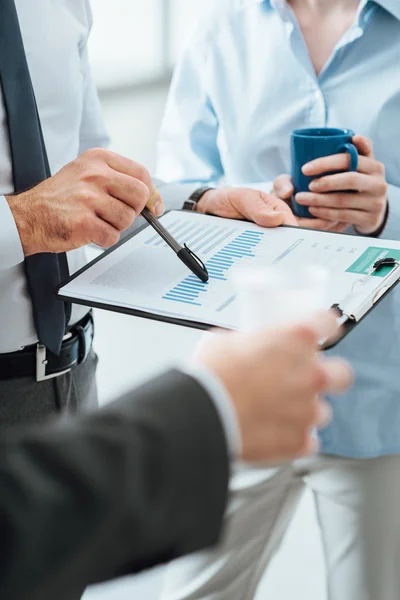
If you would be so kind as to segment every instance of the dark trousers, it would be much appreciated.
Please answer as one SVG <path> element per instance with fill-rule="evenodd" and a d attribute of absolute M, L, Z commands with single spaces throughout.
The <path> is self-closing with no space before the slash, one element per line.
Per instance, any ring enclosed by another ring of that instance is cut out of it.
<path fill-rule="evenodd" d="M 35 378 L 24 378 L 4 381 L 0 381 L 0 431 L 13 426 L 32 424 L 39 424 L 65 413 L 77 413 L 97 408 L 97 390 L 95 377 L 97 364 L 97 357 L 93 349 L 84 363 L 76 367 L 69 372 L 59 377 L 41 382 L 36 382 Z"/>
<path fill-rule="evenodd" d="M 97 390 L 95 377 L 97 364 L 97 357 L 93 349 L 84 363 L 76 367 L 68 373 L 59 377 L 42 382 L 37 382 L 32 378 L 24 378 L 5 381 L 0 381 L 0 432 L 11 427 L 29 424 L 40 424 L 63 414 L 79 413 L 85 411 L 97 409 Z M 56 600 L 79 600 L 83 594 L 84 590 L 78 590 L 74 593 L 64 596 L 62 589 Z"/>

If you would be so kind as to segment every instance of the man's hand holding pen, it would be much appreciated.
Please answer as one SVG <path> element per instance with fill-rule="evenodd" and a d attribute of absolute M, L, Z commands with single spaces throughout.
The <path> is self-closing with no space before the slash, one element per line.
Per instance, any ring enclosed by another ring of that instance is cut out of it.
<path fill-rule="evenodd" d="M 154 187 L 149 173 L 143 166 L 129 159 L 104 149 L 93 149 L 85 152 L 78 158 L 67 165 L 52 177 L 31 189 L 20 194 L 6 196 L 18 229 L 25 256 L 43 252 L 57 253 L 73 250 L 92 242 L 103 247 L 110 247 L 119 241 L 120 233 L 130 227 L 138 214 L 147 206 L 154 215 L 159 216 L 164 212 L 164 204 L 158 192 Z"/>

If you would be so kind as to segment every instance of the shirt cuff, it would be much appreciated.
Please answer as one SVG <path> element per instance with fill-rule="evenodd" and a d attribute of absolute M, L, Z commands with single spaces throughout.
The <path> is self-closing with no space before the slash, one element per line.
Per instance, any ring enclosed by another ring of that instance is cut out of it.
<path fill-rule="evenodd" d="M 234 407 L 227 391 L 222 383 L 210 370 L 205 367 L 197 365 L 190 365 L 182 368 L 181 370 L 200 384 L 205 390 L 213 401 L 219 415 L 224 429 L 230 453 L 232 458 L 239 458 L 242 453 L 242 442 L 238 419 Z"/>
<path fill-rule="evenodd" d="M 12 212 L 6 199 L 4 196 L 0 196 L 0 259 L 1 269 L 5 269 L 13 267 L 23 262 L 24 260 L 24 254 L 19 234 Z"/>

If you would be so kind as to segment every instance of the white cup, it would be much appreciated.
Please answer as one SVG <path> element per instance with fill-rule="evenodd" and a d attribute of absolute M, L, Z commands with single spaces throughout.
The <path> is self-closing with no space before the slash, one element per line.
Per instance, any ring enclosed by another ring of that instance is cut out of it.
<path fill-rule="evenodd" d="M 232 273 L 232 279 L 237 295 L 237 303 L 240 314 L 240 326 L 242 330 L 247 331 L 255 330 L 268 326 L 283 325 L 301 320 L 328 308 L 329 275 L 327 270 L 318 266 L 299 267 L 295 269 L 285 268 L 280 265 L 239 269 Z M 255 482 L 271 477 L 280 469 L 264 467 L 247 470 L 247 476 Z M 311 433 L 315 439 L 319 436 L 314 428 Z"/>
<path fill-rule="evenodd" d="M 328 271 L 321 267 L 315 266 L 300 267 L 295 269 L 285 268 L 279 265 L 264 267 L 254 267 L 243 269 L 238 269 L 232 273 L 232 279 L 237 296 L 237 304 L 239 312 L 241 329 L 247 331 L 258 329 L 268 326 L 281 325 L 300 320 L 321 311 L 329 309 L 328 302 L 329 276 Z"/>

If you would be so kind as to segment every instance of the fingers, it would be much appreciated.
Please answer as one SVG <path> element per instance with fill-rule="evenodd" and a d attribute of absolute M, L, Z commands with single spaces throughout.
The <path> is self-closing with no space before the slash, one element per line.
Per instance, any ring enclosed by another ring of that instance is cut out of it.
<path fill-rule="evenodd" d="M 92 243 L 104 248 L 109 248 L 119 242 L 120 238 L 120 232 L 110 224 L 99 218 L 90 220 L 86 229 L 86 243 Z"/>
<path fill-rule="evenodd" d="M 310 183 L 309 188 L 310 191 L 316 193 L 323 193 L 335 191 L 346 191 L 350 190 L 360 192 L 365 192 L 374 195 L 381 195 L 386 192 L 385 181 L 381 175 L 373 176 L 355 172 L 345 172 L 326 176 L 315 180 Z"/>
<path fill-rule="evenodd" d="M 260 191 L 250 190 L 245 194 L 230 194 L 230 200 L 237 210 L 246 218 L 263 227 L 277 227 L 283 224 L 297 224 L 292 212 L 288 206 L 278 198 L 272 195 Z"/>
<path fill-rule="evenodd" d="M 348 223 L 366 231 L 375 231 L 382 221 L 386 212 L 387 200 L 387 184 L 384 177 L 370 176 L 358 173 L 343 173 L 325 177 L 310 184 L 311 192 L 302 192 L 296 195 L 296 200 L 299 204 L 307 206 L 311 214 L 318 219 L 333 221 L 338 221 L 343 224 Z M 354 191 L 335 191 L 335 189 L 350 190 Z"/>
<path fill-rule="evenodd" d="M 361 211 L 372 212 L 381 210 L 386 202 L 386 193 L 370 192 L 372 193 L 340 192 L 322 193 L 302 192 L 296 196 L 296 200 L 300 204 L 308 207 L 348 209 Z M 372 186 L 375 190 L 379 189 L 386 190 L 386 184 L 376 186 Z"/>
<path fill-rule="evenodd" d="M 272 194 L 268 194 L 258 190 L 242 188 L 222 188 L 208 192 L 207 203 L 207 212 L 227 218 L 240 219 L 244 218 L 253 222 L 263 227 L 277 227 L 284 224 L 288 225 L 297 226 L 297 221 L 290 208 L 283 200 Z"/>
<path fill-rule="evenodd" d="M 128 158 L 102 148 L 94 148 L 86 151 L 81 155 L 77 161 L 83 170 L 87 170 L 91 177 L 102 176 L 106 176 L 106 166 L 117 172 L 139 180 L 147 186 L 150 191 L 152 188 L 152 182 L 150 174 L 144 166 Z"/>
<path fill-rule="evenodd" d="M 303 166 L 302 170 L 305 175 L 314 177 L 316 176 L 335 171 L 349 171 L 350 167 L 350 155 L 347 153 L 340 153 L 342 154 L 333 155 L 317 159 L 308 163 Z M 381 167 L 379 162 L 374 159 L 373 156 L 368 155 L 359 157 L 359 163 L 357 171 L 360 173 L 369 174 L 378 173 Z"/>
<path fill-rule="evenodd" d="M 309 186 L 309 191 L 296 194 L 296 201 L 301 205 L 308 206 L 310 214 L 319 219 L 340 222 L 339 231 L 343 231 L 343 224 L 350 224 L 355 226 L 359 232 L 366 233 L 376 231 L 384 220 L 387 208 L 387 195 L 388 185 L 386 181 L 384 165 L 374 159 L 371 140 L 356 135 L 355 142 L 360 150 L 365 155 L 360 157 L 359 172 L 339 172 L 335 174 L 323 176 L 312 181 Z M 349 158 L 344 155 L 338 155 L 333 157 L 326 157 L 310 163 L 303 170 L 308 173 L 316 173 L 321 169 L 337 170 L 344 167 Z"/>
<path fill-rule="evenodd" d="M 284 215 L 280 212 L 275 210 L 274 202 L 268 202 L 270 196 L 261 192 L 256 191 L 252 193 L 245 197 L 240 197 L 240 211 L 245 217 L 259 225 L 265 227 L 276 227 L 282 225 L 284 221 Z"/>
<path fill-rule="evenodd" d="M 333 231 L 342 230 L 342 226 L 343 227 L 347 228 L 347 225 L 344 225 L 338 222 L 334 222 L 328 221 L 322 219 L 304 218 L 297 218 L 297 223 L 299 227 L 306 229 L 314 229 L 322 231 Z"/>
<path fill-rule="evenodd" d="M 311 214 L 318 218 L 326 220 L 339 221 L 351 225 L 364 227 L 369 225 L 369 215 L 366 211 L 357 210 L 314 207 L 310 207 L 309 210 Z"/>
<path fill-rule="evenodd" d="M 151 193 L 146 206 L 156 217 L 160 217 L 165 211 L 165 206 L 159 192 L 156 187 L 152 183 Z"/>
<path fill-rule="evenodd" d="M 297 220 L 290 207 L 282 200 L 273 194 L 267 194 L 260 191 L 260 198 L 268 208 L 268 210 L 271 210 L 280 215 L 283 220 L 281 224 L 297 226 Z"/>
<path fill-rule="evenodd" d="M 374 158 L 373 146 L 373 142 L 369 139 L 363 136 L 357 135 L 352 138 L 353 143 L 356 147 L 360 155 L 372 158 Z"/>
<path fill-rule="evenodd" d="M 316 403 L 316 414 L 315 425 L 319 428 L 323 428 L 327 426 L 332 419 L 332 410 L 331 405 L 326 402 L 326 401 L 322 399 L 318 399 Z"/>
<path fill-rule="evenodd" d="M 282 212 L 275 212 L 264 208 L 262 210 L 254 212 L 252 216 L 250 217 L 253 222 L 262 227 L 269 228 L 273 228 L 281 226 L 285 223 L 285 214 Z"/>
<path fill-rule="evenodd" d="M 337 322 L 337 317 L 333 311 L 328 311 L 316 314 L 303 323 L 298 325 L 293 328 L 293 334 L 301 339 L 303 343 L 307 345 L 311 348 L 317 349 L 321 340 L 328 339 L 338 335 L 339 329 Z"/>
<path fill-rule="evenodd" d="M 332 220 L 339 220 L 342 224 L 347 224 L 344 230 L 351 225 L 357 228 L 358 231 L 366 235 L 375 231 L 384 220 L 384 207 L 378 216 L 369 212 L 356 209 L 339 209 L 329 208 L 311 207 L 309 210 L 311 214 L 318 218 Z"/>
<path fill-rule="evenodd" d="M 286 200 L 290 199 L 294 192 L 294 187 L 290 175 L 284 174 L 275 179 L 273 187 L 273 193 L 280 198 Z"/>
<path fill-rule="evenodd" d="M 136 214 L 140 214 L 140 213 L 149 200 L 150 194 L 149 188 L 141 181 L 139 179 L 133 178 L 125 174 L 119 173 L 109 169 L 109 175 L 106 182 L 105 191 L 111 196 L 115 198 L 134 210 Z"/>
<path fill-rule="evenodd" d="M 134 208 L 136 214 L 140 214 L 145 206 L 157 217 L 161 216 L 165 210 L 163 201 L 156 187 L 151 182 L 151 191 L 148 186 L 140 180 L 132 177 L 125 174 L 110 170 L 110 176 L 106 188 L 109 194 Z"/>
<path fill-rule="evenodd" d="M 354 376 L 352 370 L 346 361 L 339 359 L 328 359 L 321 357 L 319 359 L 319 366 L 326 379 L 326 383 L 322 392 L 338 394 L 342 393 L 348 389 L 354 382 Z"/>
<path fill-rule="evenodd" d="M 107 150 L 100 150 L 101 156 L 111 169 L 139 180 L 143 182 L 151 192 L 153 186 L 150 174 L 144 166 L 128 158 Z"/>
<path fill-rule="evenodd" d="M 100 195 L 94 209 L 96 216 L 112 226 L 120 232 L 124 231 L 130 227 L 134 221 L 137 213 L 134 208 L 114 198 L 104 194 L 103 198 Z"/>
<path fill-rule="evenodd" d="M 276 353 L 280 352 L 285 357 L 285 361 L 288 365 L 291 360 L 293 364 L 293 369 L 302 369 L 321 348 L 321 342 L 325 340 L 330 340 L 336 338 L 339 334 L 340 329 L 337 323 L 337 314 L 332 311 L 325 311 L 319 313 L 300 323 L 292 324 L 274 329 L 268 328 L 260 332 L 246 334 L 251 337 L 251 347 L 257 348 L 257 352 L 260 357 L 264 351 L 268 357 L 270 351 L 272 340 L 275 345 Z M 316 387 L 315 392 L 324 391 L 323 387 Z M 297 377 L 293 370 L 293 376 Z M 322 385 L 321 381 L 318 385 Z"/>
<path fill-rule="evenodd" d="M 349 224 L 347 223 L 342 223 L 340 222 L 333 226 L 329 229 L 330 232 L 337 233 L 344 233 L 349 228 Z"/>
<path fill-rule="evenodd" d="M 329 224 L 326 230 L 326 231 L 334 233 L 342 233 L 346 231 L 348 229 L 349 225 L 346 223 L 337 222 L 323 221 L 325 220 L 314 218 L 316 219 L 311 219 L 318 222 L 327 223 Z"/>
<path fill-rule="evenodd" d="M 341 192 L 326 194 L 319 194 L 308 192 L 303 192 L 298 194 L 299 198 L 295 200 L 300 204 L 306 206 L 310 209 L 314 207 L 317 208 L 331 208 L 363 211 L 367 211 L 368 207 L 366 204 L 365 195 L 355 193 Z M 325 219 L 320 214 L 320 218 Z"/>
<path fill-rule="evenodd" d="M 86 170 L 86 180 L 99 188 L 103 189 L 111 196 L 131 206 L 138 215 L 146 205 L 155 216 L 161 216 L 164 211 L 164 204 L 158 191 L 153 184 L 149 172 L 140 164 L 110 151 L 102 149 L 92 149 L 83 153 L 79 159 L 79 163 Z"/>

